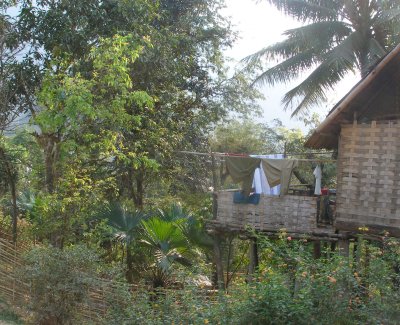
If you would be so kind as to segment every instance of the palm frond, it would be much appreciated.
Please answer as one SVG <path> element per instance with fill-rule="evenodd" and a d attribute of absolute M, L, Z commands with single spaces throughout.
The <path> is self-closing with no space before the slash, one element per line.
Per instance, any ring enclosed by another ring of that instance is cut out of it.
<path fill-rule="evenodd" d="M 191 217 L 191 212 L 187 211 L 179 204 L 173 204 L 168 208 L 170 209 L 159 209 L 157 215 L 161 217 L 163 220 L 168 221 L 176 221 L 180 219 L 187 219 Z"/>
<path fill-rule="evenodd" d="M 327 22 L 319 22 L 293 29 L 288 30 L 284 33 L 288 39 L 265 48 L 253 54 L 248 56 L 242 60 L 250 66 L 260 62 L 261 58 L 269 59 L 273 59 L 277 58 L 289 60 L 293 62 L 299 62 L 301 68 L 310 67 L 305 63 L 312 61 L 317 61 L 321 53 L 325 53 L 333 46 L 351 33 L 351 29 L 346 23 L 337 21 L 329 21 Z"/>
<path fill-rule="evenodd" d="M 147 215 L 141 211 L 135 211 L 132 213 L 124 206 L 118 202 L 114 202 L 110 204 L 103 207 L 99 213 L 97 213 L 95 218 L 99 220 L 106 220 L 107 224 L 113 229 L 113 235 L 117 240 L 126 242 L 128 244 L 135 238 L 138 231 L 141 225 L 142 220 L 146 219 Z"/>
<path fill-rule="evenodd" d="M 369 69 L 376 64 L 377 60 L 378 61 L 388 53 L 381 45 L 376 39 L 369 39 L 368 44 L 368 64 L 367 68 Z"/>
<path fill-rule="evenodd" d="M 377 22 L 379 24 L 387 24 L 387 23 L 400 20 L 400 8 L 398 5 L 397 8 L 390 8 L 392 9 L 383 10 L 379 16 L 378 15 Z"/>
<path fill-rule="evenodd" d="M 358 63 L 356 54 L 360 43 L 360 36 L 358 32 L 354 32 L 347 38 L 327 54 L 325 58 L 321 64 L 302 82 L 298 86 L 286 93 L 283 100 L 286 109 L 291 106 L 296 98 L 302 98 L 300 102 L 294 110 L 292 116 L 296 115 L 303 110 L 326 99 L 326 91 L 332 88 L 336 84 L 350 71 L 354 72 L 355 67 Z"/>
<path fill-rule="evenodd" d="M 287 82 L 299 76 L 300 72 L 316 67 L 307 78 L 296 87 L 288 92 L 283 99 L 284 108 L 295 107 L 292 116 L 307 108 L 326 99 L 326 91 L 330 89 L 348 72 L 357 69 L 365 76 L 378 60 L 400 42 L 400 3 L 394 0 L 354 1 L 332 0 L 267 0 L 279 10 L 300 21 L 309 23 L 308 25 L 286 31 L 287 38 L 283 41 L 264 48 L 242 60 L 250 67 L 258 68 L 263 64 L 262 60 L 279 60 L 277 64 L 260 74 L 253 83 L 266 83 L 272 85 L 277 82 Z"/>
<path fill-rule="evenodd" d="M 351 33 L 352 29 L 346 22 L 336 20 L 334 21 L 324 21 L 311 23 L 307 25 L 292 29 L 287 30 L 282 34 L 288 37 L 288 39 L 295 40 L 298 45 L 299 51 L 304 49 L 308 49 L 312 47 L 316 47 L 321 50 L 328 48 L 346 37 Z"/>
<path fill-rule="evenodd" d="M 36 198 L 34 194 L 30 191 L 28 190 L 26 190 L 21 193 L 20 194 L 17 199 L 17 205 L 19 210 L 25 212 L 32 212 L 36 204 Z"/>
<path fill-rule="evenodd" d="M 164 272 L 168 272 L 174 262 L 184 265 L 190 265 L 190 258 L 189 260 L 190 253 L 189 242 L 179 225 L 174 222 L 164 220 L 159 217 L 154 217 L 142 222 L 141 244 L 148 248 L 150 253 L 155 257 L 155 266 L 162 269 Z"/>
<path fill-rule="evenodd" d="M 273 85 L 276 83 L 284 83 L 288 82 L 294 78 L 298 77 L 301 72 L 310 68 L 314 65 L 314 54 L 309 51 L 298 54 L 280 63 L 265 71 L 255 78 L 252 84 L 255 85 L 261 85 L 266 84 Z"/>
<path fill-rule="evenodd" d="M 337 19 L 340 14 L 342 6 L 342 1 L 314 0 L 267 0 L 278 9 L 287 15 L 292 17 L 302 22 L 309 21 L 337 20 Z"/>
<path fill-rule="evenodd" d="M 159 247 L 162 249 L 166 249 L 170 246 L 176 248 L 187 249 L 187 240 L 184 234 L 180 228 L 175 223 L 163 220 L 157 217 L 153 217 L 148 220 L 143 220 L 142 223 L 143 228 L 142 237 L 147 245 L 151 245 L 155 247 Z"/>

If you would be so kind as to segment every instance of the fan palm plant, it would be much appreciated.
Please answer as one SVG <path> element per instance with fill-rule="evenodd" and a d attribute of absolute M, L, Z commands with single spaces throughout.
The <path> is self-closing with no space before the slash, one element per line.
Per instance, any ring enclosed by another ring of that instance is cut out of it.
<path fill-rule="evenodd" d="M 292 116 L 297 114 L 313 105 L 323 102 L 327 99 L 327 91 L 331 90 L 348 72 L 360 71 L 363 78 L 376 63 L 399 43 L 400 37 L 400 3 L 395 0 L 360 0 L 356 1 L 338 0 L 267 0 L 278 9 L 289 16 L 305 24 L 301 27 L 288 30 L 284 33 L 285 40 L 264 48 L 244 59 L 248 67 L 262 64 L 262 60 L 279 60 L 277 64 L 267 69 L 256 77 L 253 84 L 266 84 L 273 85 L 278 82 L 286 83 L 300 76 L 307 71 L 313 71 L 295 87 L 286 93 L 282 101 L 286 108 L 294 108 Z"/>
<path fill-rule="evenodd" d="M 141 225 L 141 222 L 148 216 L 142 211 L 136 211 L 132 213 L 123 205 L 119 203 L 112 203 L 105 207 L 102 212 L 97 215 L 96 219 L 105 220 L 107 224 L 111 227 L 112 232 L 111 234 L 112 238 L 116 240 L 122 244 L 124 248 L 124 254 L 126 257 L 126 266 L 127 268 L 126 275 L 128 282 L 133 282 L 133 258 L 131 250 L 132 243 L 137 239 Z"/>
<path fill-rule="evenodd" d="M 189 211 L 184 208 L 179 204 L 172 204 L 168 209 L 158 210 L 158 216 L 163 220 L 173 222 L 178 221 L 179 225 L 187 239 L 192 245 L 198 247 L 207 252 L 213 248 L 213 243 L 212 239 L 205 230 L 203 222 L 190 211 Z"/>
<path fill-rule="evenodd" d="M 176 263 L 186 266 L 190 266 L 192 253 L 188 240 L 183 230 L 184 228 L 185 219 L 181 219 L 173 221 L 161 219 L 163 218 L 156 216 L 142 222 L 142 227 L 141 242 L 148 251 L 148 256 L 152 259 L 151 267 L 153 275 L 153 287 L 164 287 L 168 282 L 170 273 L 173 265 Z"/>

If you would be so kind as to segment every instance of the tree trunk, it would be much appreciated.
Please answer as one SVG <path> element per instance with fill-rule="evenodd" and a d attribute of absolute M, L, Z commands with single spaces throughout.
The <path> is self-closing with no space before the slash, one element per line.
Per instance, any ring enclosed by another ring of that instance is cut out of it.
<path fill-rule="evenodd" d="M 0 157 L 2 160 L 5 167 L 5 170 L 8 180 L 7 180 L 10 187 L 11 196 L 12 200 L 12 229 L 13 243 L 15 244 L 17 240 L 17 235 L 18 213 L 17 199 L 16 184 L 16 172 L 8 159 L 4 149 L 0 147 Z"/>
<path fill-rule="evenodd" d="M 256 271 L 257 271 L 259 264 L 258 252 L 257 239 L 255 238 L 250 240 L 249 255 L 249 264 L 248 273 L 249 275 L 247 280 L 249 282 L 253 281 L 253 276 Z"/>
<path fill-rule="evenodd" d="M 14 177 L 10 177 L 10 183 L 12 200 L 13 212 L 12 221 L 12 225 L 13 243 L 15 244 L 17 240 L 17 232 L 18 216 L 17 197 L 15 179 L 12 178 Z"/>
<path fill-rule="evenodd" d="M 222 258 L 221 247 L 220 239 L 218 235 L 213 236 L 214 256 L 214 261 L 216 266 L 217 276 L 218 289 L 223 290 L 225 289 L 224 273 L 223 268 Z"/>
<path fill-rule="evenodd" d="M 38 143 L 42 149 L 44 157 L 45 163 L 45 189 L 49 194 L 53 194 L 55 190 L 56 183 L 59 176 L 57 169 L 57 163 L 59 162 L 60 156 L 59 146 L 60 140 L 58 136 L 53 134 L 46 134 L 45 133 L 38 135 L 37 133 L 36 136 Z M 60 233 L 60 231 L 53 231 L 50 235 L 50 241 L 53 247 L 57 247 L 61 249 L 63 248 L 63 234 Z"/>
<path fill-rule="evenodd" d="M 143 174 L 141 173 L 136 176 L 136 189 L 134 197 L 134 201 L 137 208 L 137 209 L 142 210 L 143 210 L 144 206 L 144 183 Z"/>
<path fill-rule="evenodd" d="M 53 193 L 54 191 L 56 181 L 58 177 L 58 174 L 56 169 L 56 165 L 59 159 L 59 143 L 60 141 L 58 137 L 54 135 L 44 134 L 40 134 L 42 135 L 37 135 L 37 140 L 43 151 L 45 162 L 45 186 L 48 193 Z"/>
<path fill-rule="evenodd" d="M 129 283 L 133 283 L 133 257 L 129 248 L 129 246 L 127 243 L 126 252 L 126 261 L 127 265 L 126 278 L 128 282 Z"/>

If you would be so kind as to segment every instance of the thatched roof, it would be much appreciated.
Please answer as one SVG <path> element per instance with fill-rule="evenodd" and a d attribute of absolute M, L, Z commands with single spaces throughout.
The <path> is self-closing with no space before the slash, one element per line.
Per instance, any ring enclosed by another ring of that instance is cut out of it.
<path fill-rule="evenodd" d="M 379 110 L 383 110 L 381 105 L 369 105 L 374 100 L 384 87 L 388 88 L 393 86 L 393 81 L 399 80 L 400 62 L 400 45 L 399 45 L 383 58 L 370 72 L 370 73 L 359 82 L 336 104 L 325 119 L 306 142 L 305 146 L 318 149 L 322 148 L 331 149 L 337 148 L 341 124 L 352 123 L 354 118 L 358 119 L 363 115 L 375 116 L 379 114 Z"/>

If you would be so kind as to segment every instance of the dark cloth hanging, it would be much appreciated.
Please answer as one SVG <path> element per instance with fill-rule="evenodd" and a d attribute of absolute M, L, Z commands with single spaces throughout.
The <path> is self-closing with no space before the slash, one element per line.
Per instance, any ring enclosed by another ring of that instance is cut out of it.
<path fill-rule="evenodd" d="M 265 174 L 268 182 L 271 187 L 281 184 L 280 195 L 286 195 L 288 191 L 291 177 L 293 169 L 298 166 L 298 160 L 278 159 L 262 159 L 262 163 Z"/>
<path fill-rule="evenodd" d="M 226 157 L 225 161 L 226 161 L 227 170 L 232 178 L 234 182 L 242 183 L 242 189 L 245 196 L 249 195 L 251 191 L 253 181 L 255 169 L 260 166 L 261 159 L 257 158 L 245 157 L 237 157 L 231 156 L 233 157 Z"/>
<path fill-rule="evenodd" d="M 255 205 L 259 204 L 260 198 L 260 194 L 252 193 L 249 196 L 245 196 L 242 191 L 236 191 L 238 192 L 233 192 L 233 202 L 237 204 L 253 204 Z"/>

